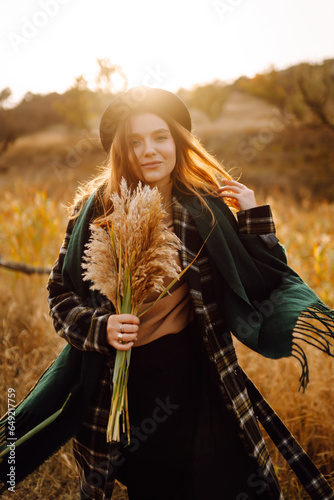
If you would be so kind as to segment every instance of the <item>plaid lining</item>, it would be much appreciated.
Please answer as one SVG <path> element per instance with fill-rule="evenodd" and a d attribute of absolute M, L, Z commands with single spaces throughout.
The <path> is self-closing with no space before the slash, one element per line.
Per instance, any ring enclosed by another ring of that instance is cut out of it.
<path fill-rule="evenodd" d="M 248 453 L 257 460 L 259 467 L 256 480 L 270 491 L 271 497 L 276 500 L 283 499 L 270 458 L 257 422 L 257 415 L 271 437 L 277 435 L 276 444 L 295 471 L 306 478 L 308 491 L 314 499 L 330 500 L 334 498 L 324 484 L 318 471 L 304 473 L 304 467 L 310 465 L 305 458 L 305 452 L 290 455 L 286 450 L 292 448 L 296 450 L 295 440 L 263 398 L 239 367 L 230 332 L 226 329 L 215 300 L 215 294 L 211 279 L 210 260 L 204 247 L 199 257 L 187 272 L 188 284 L 196 318 L 202 332 L 203 341 L 210 360 L 214 367 L 221 393 L 227 408 L 237 422 L 240 436 Z M 117 447 L 106 442 L 106 430 L 112 390 L 112 375 L 115 352 L 106 342 L 106 324 L 109 315 L 113 313 L 112 304 L 106 300 L 101 303 L 99 308 L 95 309 L 89 305 L 89 299 L 85 300 L 63 286 L 61 274 L 62 266 L 74 223 L 70 221 L 58 259 L 53 269 L 48 283 L 50 312 L 57 333 L 75 347 L 82 350 L 94 350 L 107 355 L 107 361 L 94 403 L 89 407 L 84 423 L 73 442 L 74 455 L 79 469 L 81 498 L 86 499 L 106 500 L 111 498 L 115 476 L 115 468 L 122 458 Z M 179 203 L 174 201 L 174 223 L 175 231 L 182 240 L 181 260 L 184 267 L 192 261 L 202 244 L 195 225 L 188 211 Z M 273 229 L 272 222 L 263 220 L 260 225 L 247 223 L 253 230 L 257 227 Z M 252 211 L 246 211 L 249 220 Z"/>
<path fill-rule="evenodd" d="M 271 233 L 275 235 L 276 231 L 270 206 L 268 205 L 264 205 L 262 206 L 254 207 L 254 208 L 237 212 L 237 215 L 240 233 L 253 234 L 266 235 Z"/>

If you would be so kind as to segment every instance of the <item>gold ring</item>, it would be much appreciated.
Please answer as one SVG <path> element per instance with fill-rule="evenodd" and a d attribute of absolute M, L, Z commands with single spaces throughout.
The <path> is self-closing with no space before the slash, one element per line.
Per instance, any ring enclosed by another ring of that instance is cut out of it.
<path fill-rule="evenodd" d="M 124 332 L 123 324 L 121 324 L 120 329 L 121 334 L 125 333 Z"/>
<path fill-rule="evenodd" d="M 118 341 L 121 342 L 122 342 L 123 335 L 124 334 L 120 333 L 118 335 Z"/>

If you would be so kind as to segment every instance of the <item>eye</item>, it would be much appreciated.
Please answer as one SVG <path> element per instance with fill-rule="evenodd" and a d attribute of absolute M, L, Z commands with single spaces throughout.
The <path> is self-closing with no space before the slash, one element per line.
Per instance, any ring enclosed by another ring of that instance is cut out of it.
<path fill-rule="evenodd" d="M 162 141 L 167 140 L 167 136 L 159 136 L 155 138 L 157 139 L 155 140 L 159 141 Z"/>
<path fill-rule="evenodd" d="M 135 147 L 139 145 L 140 143 L 140 141 L 139 140 L 135 140 L 135 139 L 131 141 L 132 148 L 133 147 Z"/>

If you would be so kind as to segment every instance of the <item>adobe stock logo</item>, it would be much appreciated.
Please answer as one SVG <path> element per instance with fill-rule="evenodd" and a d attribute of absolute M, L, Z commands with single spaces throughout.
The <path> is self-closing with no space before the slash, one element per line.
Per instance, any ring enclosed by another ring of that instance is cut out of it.
<path fill-rule="evenodd" d="M 7 33 L 7 37 L 14 51 L 18 53 L 22 47 L 26 46 L 40 31 L 43 28 L 49 23 L 50 19 L 55 17 L 60 12 L 60 7 L 67 4 L 71 0 L 40 0 L 38 3 L 41 9 L 36 11 L 30 18 L 22 17 L 22 24 L 19 33 L 11 31 Z"/>
<path fill-rule="evenodd" d="M 220 19 L 221 20 L 225 20 L 227 14 L 228 14 L 234 11 L 243 1 L 244 0 L 213 0 L 212 5 L 217 14 Z"/>

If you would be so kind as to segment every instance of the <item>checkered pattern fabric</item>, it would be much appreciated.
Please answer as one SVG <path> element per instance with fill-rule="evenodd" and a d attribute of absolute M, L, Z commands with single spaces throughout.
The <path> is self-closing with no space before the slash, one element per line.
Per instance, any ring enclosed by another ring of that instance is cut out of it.
<path fill-rule="evenodd" d="M 242 211 L 238 211 L 237 215 L 239 226 L 239 230 L 241 233 L 254 234 L 266 234 L 275 233 L 275 227 L 272 214 L 271 209 L 269 205 L 265 205 Z"/>
<path fill-rule="evenodd" d="M 211 274 L 210 258 L 204 246 L 199 256 L 186 273 L 196 319 L 201 329 L 203 341 L 216 375 L 221 394 L 229 411 L 238 424 L 239 434 L 244 445 L 249 454 L 256 459 L 259 466 L 257 474 L 249 479 L 259 485 L 263 492 L 266 488 L 273 499 L 279 500 L 283 499 L 272 464 L 257 422 L 257 416 L 269 433 L 277 437 L 276 444 L 288 461 L 300 463 L 300 468 L 294 467 L 304 485 L 308 484 L 308 491 L 313 499 L 333 499 L 329 488 L 328 492 L 317 470 L 306 461 L 304 452 L 296 454 L 286 452 L 287 447 L 286 443 L 292 443 L 292 449 L 297 450 L 294 439 L 262 397 L 246 377 L 239 366 L 230 333 L 226 328 L 215 299 L 217 291 L 213 286 Z M 108 316 L 114 312 L 110 301 L 102 301 L 98 308 L 91 307 L 88 299 L 83 298 L 65 288 L 62 282 L 61 271 L 74 224 L 70 221 L 58 259 L 53 269 L 48 283 L 50 311 L 57 333 L 78 349 L 84 350 L 97 351 L 105 355 L 106 364 L 95 400 L 89 409 L 82 427 L 74 440 L 74 453 L 80 474 L 81 499 L 107 500 L 111 498 L 117 465 L 123 460 L 116 447 L 106 443 L 106 430 L 110 405 L 112 386 L 112 372 L 115 353 L 106 343 L 106 327 Z M 175 200 L 174 207 L 174 229 L 183 242 L 181 253 L 182 266 L 187 266 L 195 257 L 202 244 L 194 222 L 185 207 Z M 263 220 L 261 227 L 274 231 L 271 215 L 268 210 L 263 208 L 261 218 L 265 219 L 265 210 L 268 217 L 267 223 Z M 248 222 L 245 233 L 250 227 L 253 232 L 255 225 Z"/>
<path fill-rule="evenodd" d="M 305 489 L 312 499 L 330 500 L 334 500 L 334 493 L 325 479 L 299 444 L 294 438 L 283 423 L 278 416 L 262 396 L 251 380 L 245 374 L 247 390 L 253 403 L 254 409 L 257 417 L 285 459 L 301 481 Z"/>

